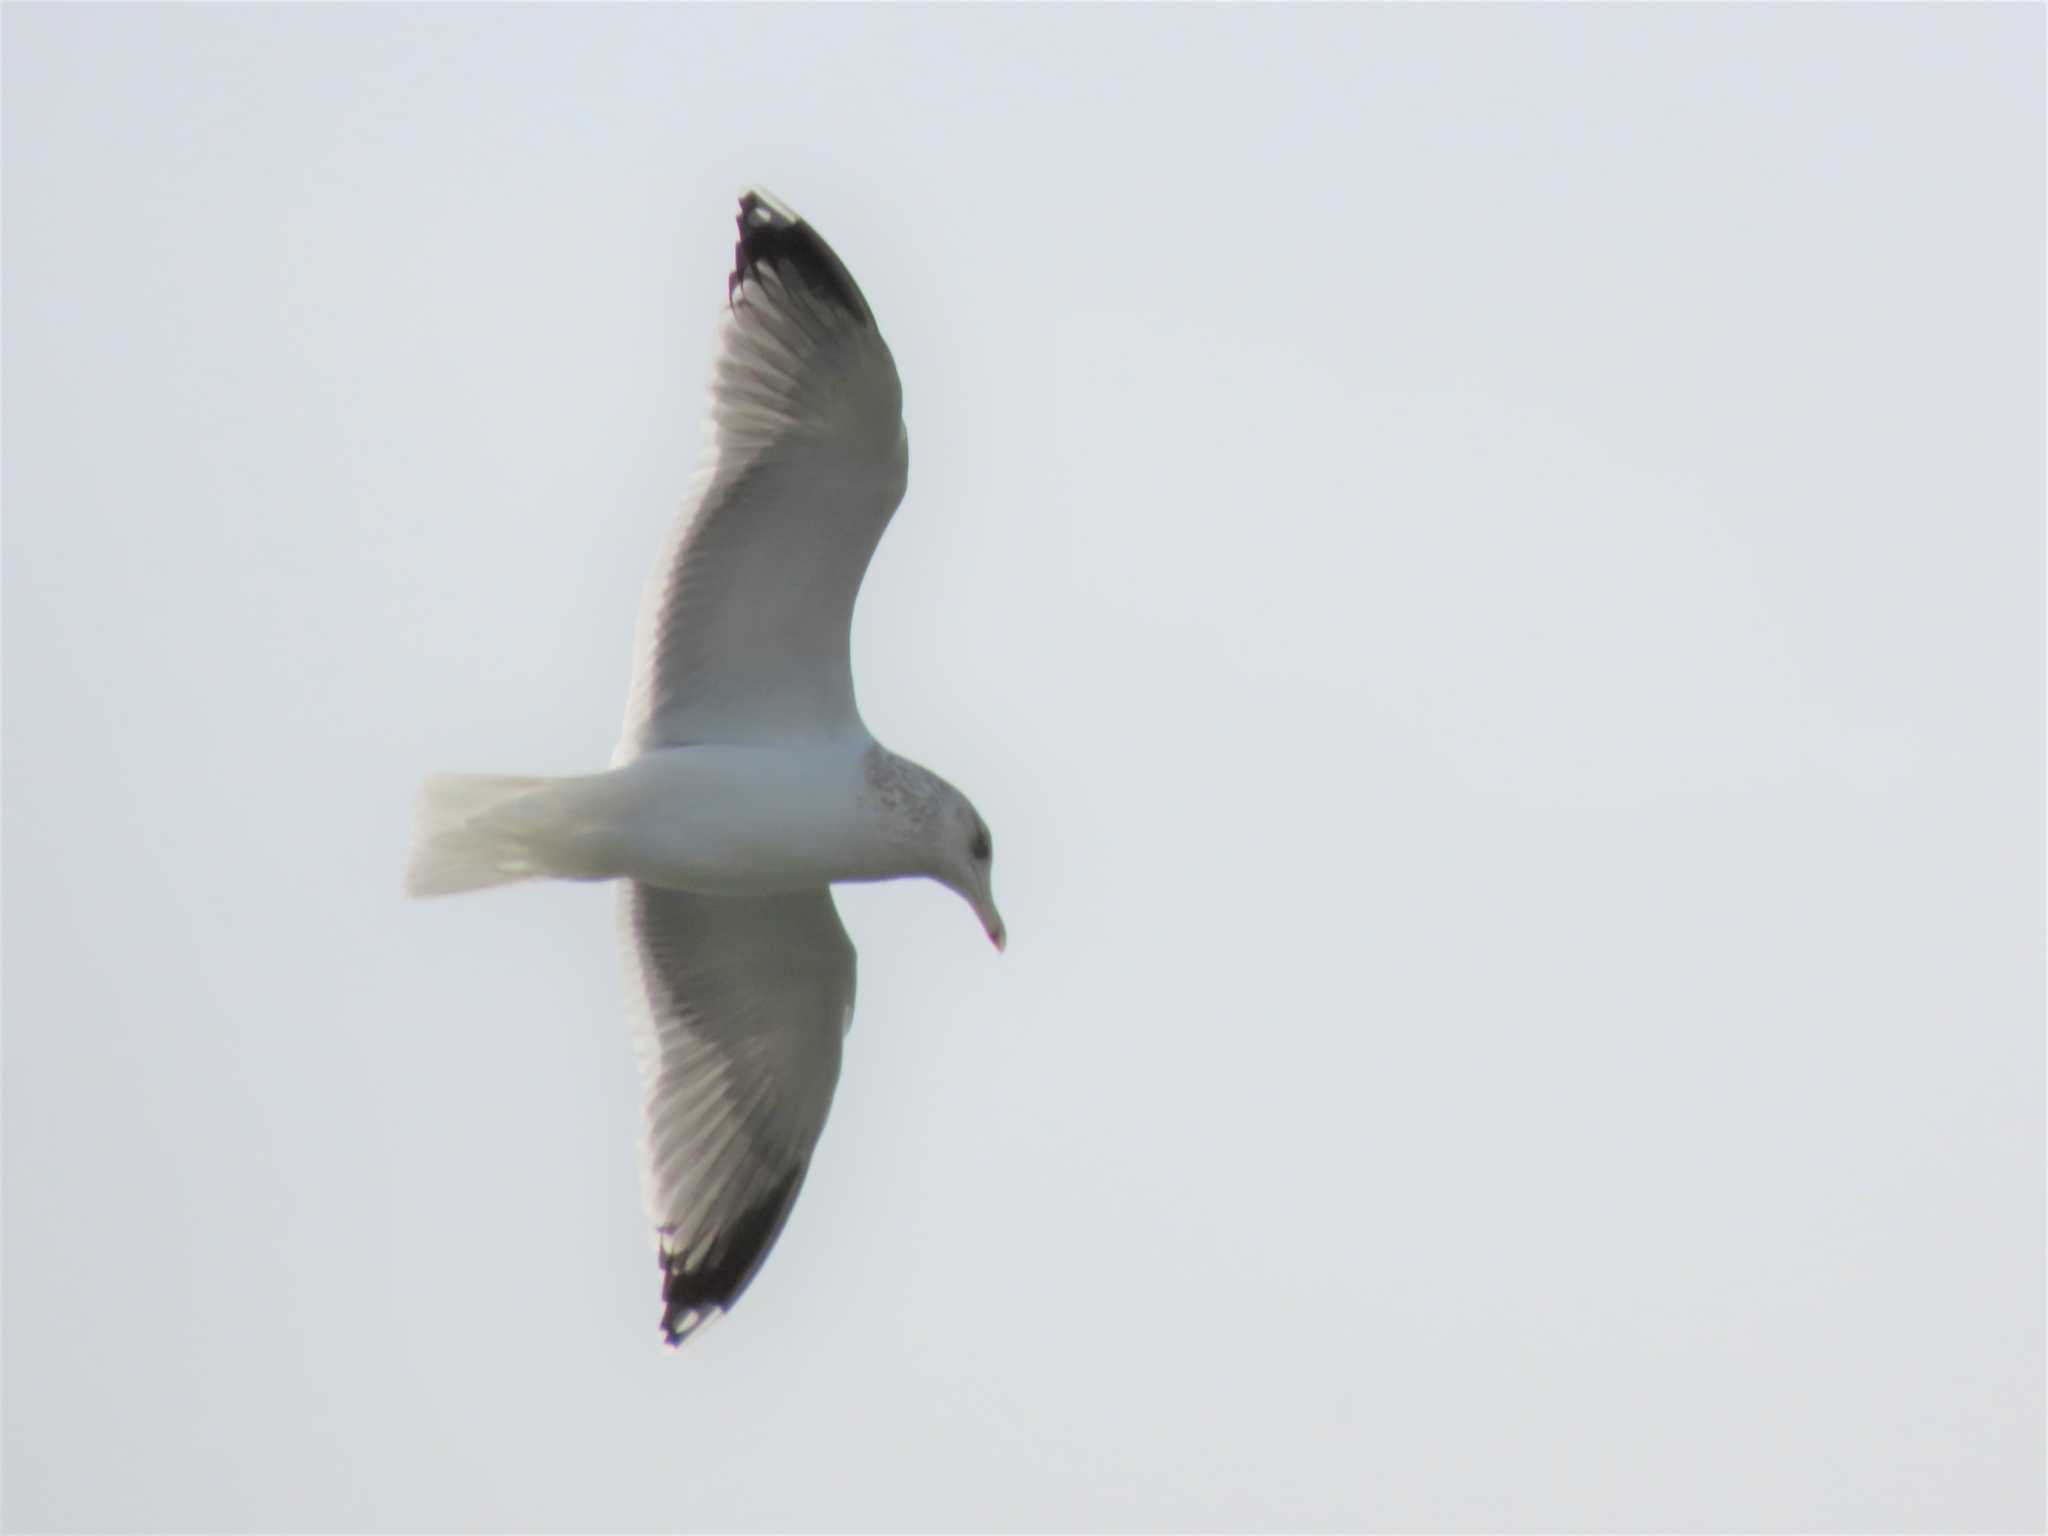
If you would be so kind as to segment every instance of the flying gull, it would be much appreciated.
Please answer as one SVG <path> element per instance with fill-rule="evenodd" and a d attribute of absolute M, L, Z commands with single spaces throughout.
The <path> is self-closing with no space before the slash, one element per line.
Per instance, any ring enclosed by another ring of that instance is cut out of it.
<path fill-rule="evenodd" d="M 868 305 L 844 264 L 810 226 L 763 192 L 742 195 L 713 386 L 707 460 L 643 599 L 625 730 L 609 771 L 570 778 L 431 775 L 420 797 L 406 888 L 428 897 L 535 879 L 616 880 L 645 1097 L 643 1176 L 662 1269 L 663 1333 L 676 1346 L 737 1302 L 788 1220 L 829 1109 L 854 1004 L 856 956 L 830 895 L 833 882 L 926 877 L 953 889 L 970 905 L 999 951 L 1006 933 L 991 893 L 992 844 L 986 823 L 953 785 L 876 743 L 857 711 L 849 662 L 850 621 L 862 576 L 906 486 L 908 455 L 897 372 Z"/>

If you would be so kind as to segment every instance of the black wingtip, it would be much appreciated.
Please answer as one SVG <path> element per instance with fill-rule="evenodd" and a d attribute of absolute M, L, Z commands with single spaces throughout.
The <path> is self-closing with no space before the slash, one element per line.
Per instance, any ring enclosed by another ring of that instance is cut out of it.
<path fill-rule="evenodd" d="M 797 1167 L 715 1239 L 708 1253 L 689 1265 L 664 1244 L 661 1251 L 663 1311 L 661 1325 L 667 1345 L 678 1347 L 699 1329 L 732 1308 L 754 1278 L 787 1221 L 807 1172 L 807 1163 Z"/>
<path fill-rule="evenodd" d="M 844 264 L 815 231 L 787 207 L 761 191 L 750 189 L 741 195 L 737 220 L 739 237 L 728 285 L 729 304 L 760 267 L 776 267 L 786 282 L 796 280 L 852 314 L 865 324 L 873 325 L 872 312 Z"/>

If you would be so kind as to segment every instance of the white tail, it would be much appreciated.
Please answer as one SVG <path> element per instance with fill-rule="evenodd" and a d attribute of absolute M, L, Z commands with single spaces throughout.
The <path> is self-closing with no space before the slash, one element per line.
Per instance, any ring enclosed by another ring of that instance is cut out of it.
<path fill-rule="evenodd" d="M 414 838 L 404 884 L 409 895 L 434 896 L 477 890 L 554 873 L 532 844 L 540 817 L 505 813 L 521 801 L 560 781 L 549 778 L 452 774 L 427 777 L 416 807 Z"/>

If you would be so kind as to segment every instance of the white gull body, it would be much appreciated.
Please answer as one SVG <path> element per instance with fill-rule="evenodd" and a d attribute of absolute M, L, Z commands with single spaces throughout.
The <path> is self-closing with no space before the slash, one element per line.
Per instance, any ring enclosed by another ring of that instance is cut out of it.
<path fill-rule="evenodd" d="M 759 1269 L 793 1207 L 829 1109 L 854 1000 L 855 956 L 829 894 L 832 883 L 925 876 L 959 892 L 1000 949 L 1006 934 L 989 888 L 993 854 L 986 823 L 952 785 L 874 742 L 855 707 L 848 647 L 853 606 L 870 557 L 905 488 L 908 449 L 895 366 L 865 301 L 841 262 L 809 226 L 761 193 L 741 198 L 738 242 L 713 385 L 710 453 L 643 603 L 625 731 L 609 772 L 559 779 L 458 775 L 430 777 L 422 793 L 407 889 L 433 896 L 535 878 L 621 881 L 621 935 L 637 1007 L 635 1038 L 645 1083 L 644 1176 L 663 1274 L 663 1334 L 675 1345 L 731 1306 Z"/>

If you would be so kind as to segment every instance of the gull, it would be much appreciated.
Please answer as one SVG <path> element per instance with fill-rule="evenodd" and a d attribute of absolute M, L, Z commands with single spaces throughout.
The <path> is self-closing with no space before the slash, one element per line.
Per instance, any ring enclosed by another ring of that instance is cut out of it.
<path fill-rule="evenodd" d="M 734 1306 L 788 1221 L 828 1113 L 854 1008 L 856 956 L 830 893 L 834 882 L 928 877 L 961 895 L 1000 952 L 1006 933 L 991 892 L 992 842 L 985 820 L 951 783 L 878 744 L 857 711 L 848 654 L 852 613 L 865 569 L 907 485 L 908 444 L 894 359 L 846 266 L 806 222 L 757 189 L 743 195 L 713 378 L 708 452 L 642 602 L 625 727 L 609 771 L 565 778 L 430 775 L 420 795 L 406 885 L 411 895 L 436 896 L 535 879 L 620 882 L 620 923 L 644 1092 L 643 1181 L 662 1274 L 662 1334 L 673 1347 Z"/>

